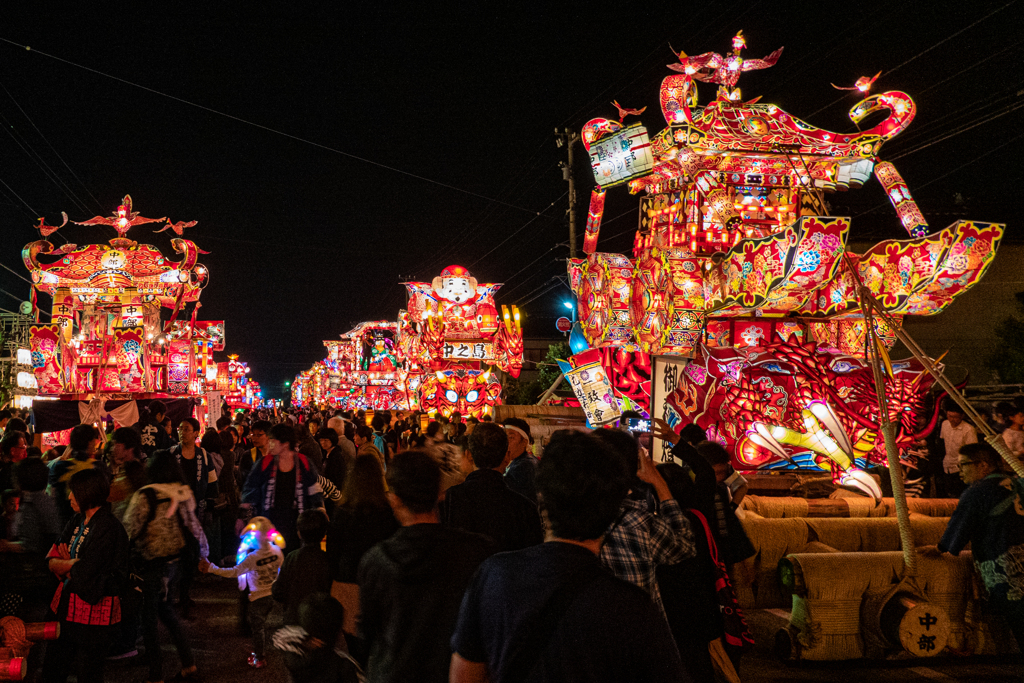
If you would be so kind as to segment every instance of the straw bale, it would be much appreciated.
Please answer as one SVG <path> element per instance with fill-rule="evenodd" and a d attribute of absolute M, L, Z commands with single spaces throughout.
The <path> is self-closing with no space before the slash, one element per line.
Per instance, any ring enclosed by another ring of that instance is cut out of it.
<path fill-rule="evenodd" d="M 880 557 L 861 553 L 815 553 L 790 555 L 787 559 L 800 569 L 806 596 L 793 596 L 793 614 L 790 625 L 799 631 L 797 638 L 801 645 L 800 658 L 811 660 L 840 660 L 864 657 L 864 645 L 861 633 L 860 611 L 864 593 L 890 586 L 902 567 L 901 558 Z"/>
<path fill-rule="evenodd" d="M 778 563 L 785 555 L 803 548 L 809 540 L 808 536 L 807 519 L 760 519 L 748 514 L 742 523 L 756 551 L 754 558 L 755 578 L 753 586 L 737 585 L 737 593 L 742 607 L 749 608 L 783 608 L 789 606 L 789 598 L 779 583 L 777 571 Z"/>
<path fill-rule="evenodd" d="M 940 499 L 910 498 L 908 501 L 908 507 L 911 511 L 932 517 L 950 517 L 957 506 L 958 499 Z"/>
<path fill-rule="evenodd" d="M 886 517 L 886 510 L 882 505 L 877 505 L 874 499 L 867 497 L 846 497 L 845 501 L 849 509 L 849 518 Z"/>
<path fill-rule="evenodd" d="M 963 553 L 958 557 L 949 557 L 935 558 L 919 556 L 917 567 L 917 583 L 927 597 L 928 601 L 944 609 L 950 620 L 950 634 L 947 646 L 952 650 L 961 652 L 974 650 L 974 640 L 971 627 L 966 622 L 969 603 L 978 597 L 972 589 L 974 576 L 973 563 L 969 553 Z"/>
<path fill-rule="evenodd" d="M 806 499 L 793 497 L 772 497 L 747 495 L 743 501 L 746 508 L 766 518 L 791 518 L 808 516 L 808 504 Z"/>

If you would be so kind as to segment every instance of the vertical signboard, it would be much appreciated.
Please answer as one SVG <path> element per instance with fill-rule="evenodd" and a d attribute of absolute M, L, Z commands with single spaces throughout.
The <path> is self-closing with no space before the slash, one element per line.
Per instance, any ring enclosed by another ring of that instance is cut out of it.
<path fill-rule="evenodd" d="M 653 356 L 653 363 L 651 389 L 651 402 L 650 413 L 653 422 L 655 418 L 664 420 L 675 429 L 680 420 L 679 415 L 670 406 L 667 402 L 667 398 L 679 385 L 683 372 L 690 359 L 678 356 Z M 652 436 L 651 455 L 655 462 L 672 462 L 671 449 L 671 444 Z"/>

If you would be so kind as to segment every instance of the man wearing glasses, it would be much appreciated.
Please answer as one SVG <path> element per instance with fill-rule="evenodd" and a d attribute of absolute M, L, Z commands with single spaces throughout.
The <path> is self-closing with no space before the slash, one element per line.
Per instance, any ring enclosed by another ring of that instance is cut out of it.
<path fill-rule="evenodd" d="M 920 548 L 923 554 L 934 557 L 948 553 L 956 557 L 970 543 L 974 562 L 989 594 L 989 601 L 1005 618 L 1020 646 L 1024 646 L 1024 509 L 1021 505 L 1021 495 L 1024 491 L 1024 482 L 1000 471 L 1001 458 L 992 447 L 984 443 L 972 443 L 960 447 L 957 463 L 962 481 L 969 486 L 961 496 L 939 545 Z"/>

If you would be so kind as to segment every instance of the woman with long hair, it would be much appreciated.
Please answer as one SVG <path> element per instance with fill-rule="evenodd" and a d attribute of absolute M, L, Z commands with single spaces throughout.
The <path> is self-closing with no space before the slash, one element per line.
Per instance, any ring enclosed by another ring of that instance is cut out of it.
<path fill-rule="evenodd" d="M 356 633 L 355 624 L 359 609 L 357 575 L 359 563 L 365 553 L 376 544 L 388 538 L 399 528 L 386 497 L 383 473 L 376 454 L 363 454 L 356 457 L 350 465 L 345 480 L 341 505 L 337 510 L 327 532 L 326 550 L 335 581 L 341 583 L 337 591 L 345 608 L 345 630 L 347 639 Z"/>

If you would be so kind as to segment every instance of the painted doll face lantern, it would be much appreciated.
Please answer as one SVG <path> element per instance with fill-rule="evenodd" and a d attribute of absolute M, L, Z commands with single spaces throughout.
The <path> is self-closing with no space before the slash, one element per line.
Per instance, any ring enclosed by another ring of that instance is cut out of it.
<path fill-rule="evenodd" d="M 443 270 L 440 276 L 432 280 L 432 288 L 438 298 L 457 304 L 464 304 L 474 299 L 477 291 L 477 281 L 468 270 L 461 266 L 450 266 Z"/>

